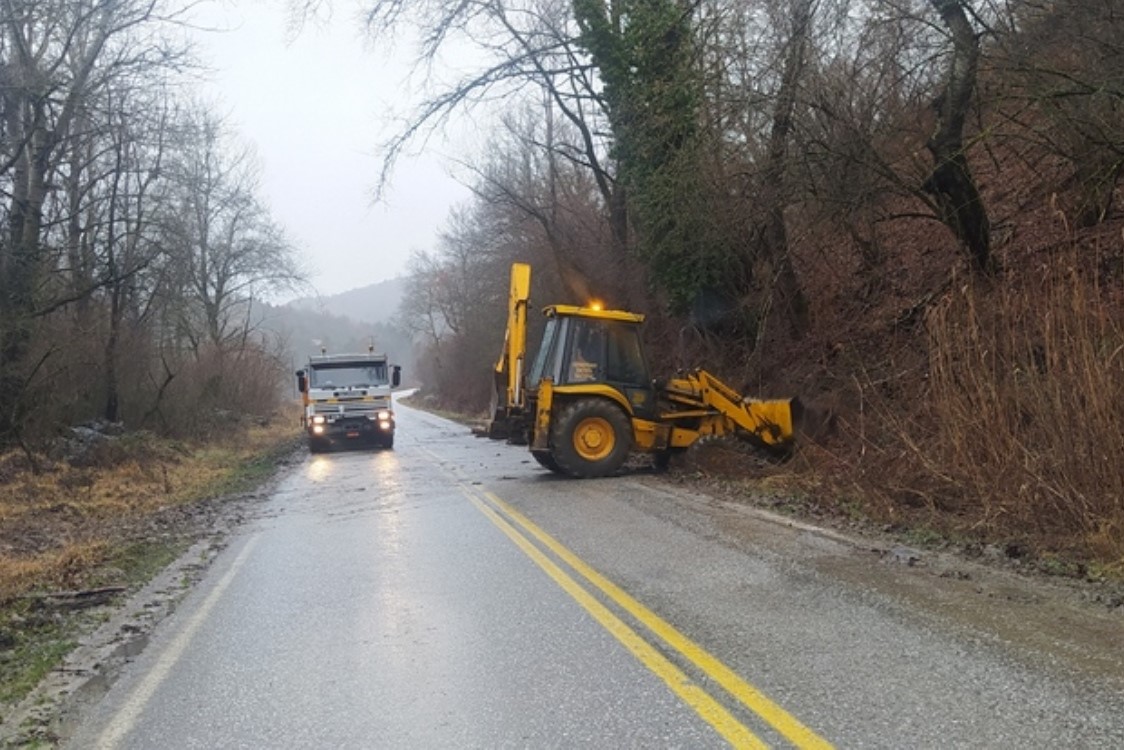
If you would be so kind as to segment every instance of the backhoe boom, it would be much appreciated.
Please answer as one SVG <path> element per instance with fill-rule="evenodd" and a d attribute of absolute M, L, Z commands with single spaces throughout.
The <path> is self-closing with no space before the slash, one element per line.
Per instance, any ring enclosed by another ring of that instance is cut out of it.
<path fill-rule="evenodd" d="M 523 381 L 526 357 L 527 311 L 530 292 L 530 265 L 515 262 L 512 267 L 508 304 L 508 315 L 503 347 L 500 357 L 494 369 L 494 382 L 491 417 L 487 430 L 489 436 L 496 438 L 508 438 L 512 436 L 511 421 L 522 413 L 526 403 Z"/>

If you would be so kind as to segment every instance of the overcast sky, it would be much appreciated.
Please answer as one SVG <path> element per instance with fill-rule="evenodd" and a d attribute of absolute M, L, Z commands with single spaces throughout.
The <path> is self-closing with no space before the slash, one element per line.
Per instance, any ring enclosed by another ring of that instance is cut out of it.
<path fill-rule="evenodd" d="M 400 160 L 384 203 L 371 203 L 379 168 L 378 144 L 392 132 L 389 114 L 403 115 L 416 98 L 405 84 L 408 65 L 364 45 L 355 16 L 357 5 L 353 0 L 334 0 L 331 23 L 309 24 L 291 41 L 285 0 L 235 0 L 207 6 L 198 17 L 233 31 L 201 34 L 201 55 L 216 69 L 204 94 L 229 120 L 241 137 L 254 145 L 263 164 L 263 198 L 300 250 L 313 274 L 311 280 L 319 294 L 333 294 L 403 275 L 411 250 L 430 249 L 452 206 L 468 199 L 468 191 L 447 174 L 443 153 L 458 147 L 433 142 L 420 157 Z"/>

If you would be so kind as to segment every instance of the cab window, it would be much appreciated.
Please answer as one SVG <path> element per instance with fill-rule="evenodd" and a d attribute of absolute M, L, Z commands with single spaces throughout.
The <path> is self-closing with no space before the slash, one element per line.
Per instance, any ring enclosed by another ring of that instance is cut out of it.
<path fill-rule="evenodd" d="M 649 378 L 639 337 L 639 328 L 634 325 L 618 324 L 609 326 L 607 340 L 606 378 L 611 381 L 631 385 L 648 386 Z"/>
<path fill-rule="evenodd" d="M 605 332 L 599 321 L 584 320 L 575 318 L 570 320 L 572 330 L 570 339 L 569 356 L 566 367 L 566 383 L 579 383 L 601 381 L 605 379 L 606 347 Z"/>
<path fill-rule="evenodd" d="M 547 321 L 540 348 L 535 357 L 528 372 L 528 383 L 533 389 L 544 378 L 550 377 L 555 383 L 559 381 L 557 370 L 559 359 L 556 355 L 556 342 L 564 333 L 558 319 L 552 318 Z"/>

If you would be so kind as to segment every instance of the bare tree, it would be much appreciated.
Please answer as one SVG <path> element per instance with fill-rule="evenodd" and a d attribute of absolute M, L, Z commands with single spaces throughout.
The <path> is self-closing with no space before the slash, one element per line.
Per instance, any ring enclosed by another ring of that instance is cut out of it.
<path fill-rule="evenodd" d="M 421 335 L 425 352 L 420 359 L 421 377 L 445 402 L 465 408 L 480 407 L 486 404 L 489 393 L 487 378 L 464 378 L 465 373 L 486 371 L 498 348 L 495 339 L 497 331 L 502 332 L 507 276 L 507 262 L 504 251 L 505 233 L 491 221 L 495 218 L 482 211 L 456 213 L 440 240 L 439 248 L 433 253 L 415 253 L 411 259 L 407 290 L 401 312 L 403 319 L 408 321 L 414 333 Z"/>
<path fill-rule="evenodd" d="M 68 303 L 86 300 L 105 281 L 93 261 L 93 248 L 79 216 L 91 210 L 98 185 L 105 185 L 105 175 L 89 171 L 98 154 L 94 136 L 105 122 L 93 104 L 109 87 L 139 69 L 151 70 L 175 59 L 175 53 L 160 40 L 146 37 L 147 31 L 163 22 L 156 0 L 45 0 L 41 1 L 3 0 L 0 7 L 0 179 L 3 191 L 0 209 L 7 230 L 0 239 L 0 441 L 17 437 L 22 425 L 23 392 L 52 352 L 32 341 L 35 321 Z M 59 268 L 69 265 L 69 281 L 60 283 Z M 56 198 L 55 185 L 62 185 L 63 201 Z M 58 249 L 64 248 L 65 262 L 59 259 Z"/>
<path fill-rule="evenodd" d="M 182 295 L 177 327 L 197 355 L 205 345 L 220 350 L 234 347 L 245 338 L 247 326 L 251 325 L 253 300 L 260 295 L 299 283 L 303 276 L 294 256 L 294 249 L 281 228 L 271 218 L 258 197 L 259 168 L 250 149 L 233 143 L 219 120 L 206 111 L 198 111 L 188 116 L 180 135 L 185 139 L 167 165 L 181 206 L 177 214 L 169 218 L 163 242 L 171 255 Z"/>
<path fill-rule="evenodd" d="M 1110 0 L 1068 1 L 1055 3 L 1026 3 L 1004 8 L 997 18 L 994 43 L 984 52 L 989 68 L 989 101 L 999 113 L 996 137 L 1025 159 L 1033 160 L 1033 153 L 1059 156 L 1071 166 L 1068 174 L 1061 180 L 1042 175 L 1062 197 L 1058 208 L 1067 212 L 1076 227 L 1089 227 L 1108 218 L 1124 167 L 1124 21 L 1116 4 Z"/>
<path fill-rule="evenodd" d="M 807 303 L 791 259 L 785 215 L 788 204 L 789 147 L 793 136 L 799 88 L 802 84 L 808 55 L 817 0 L 794 0 L 786 14 L 790 17 L 791 27 L 783 46 L 783 60 L 779 84 L 773 105 L 766 158 L 763 171 L 762 194 L 765 215 L 761 232 L 767 291 L 775 290 L 790 333 L 796 338 L 803 336 L 808 330 Z"/>
<path fill-rule="evenodd" d="M 935 196 L 943 220 L 969 252 L 973 268 L 987 274 L 994 270 L 990 239 L 990 222 L 981 196 L 968 164 L 964 140 L 965 125 L 973 102 L 980 54 L 978 36 L 969 19 L 969 5 L 963 0 L 929 0 L 948 30 L 953 49 L 947 63 L 944 86 L 931 105 L 937 117 L 937 126 L 926 145 L 933 157 L 935 166 L 922 187 Z"/>
<path fill-rule="evenodd" d="M 108 305 L 107 328 L 104 352 L 105 404 L 104 417 L 111 422 L 120 420 L 120 402 L 119 349 L 126 317 L 132 312 L 136 321 L 147 317 L 145 311 L 150 308 L 152 288 L 145 290 L 137 283 L 139 273 L 157 260 L 161 249 L 155 241 L 155 232 L 150 220 L 161 204 L 152 198 L 162 169 L 168 132 L 167 109 L 158 98 L 146 100 L 154 105 L 144 120 L 121 116 L 111 132 L 110 146 L 113 160 L 113 178 L 109 194 L 107 227 L 104 246 L 105 292 Z"/>
<path fill-rule="evenodd" d="M 473 0 L 454 4 L 389 0 L 371 3 L 367 18 L 372 34 L 387 34 L 409 16 L 422 28 L 423 37 L 418 66 L 427 66 L 437 59 L 443 45 L 456 36 L 473 47 L 482 62 L 481 67 L 428 97 L 408 119 L 401 131 L 385 145 L 384 182 L 403 148 L 441 126 L 452 113 L 497 100 L 535 105 L 542 101 L 548 118 L 549 160 L 587 170 L 597 189 L 610 230 L 607 249 L 621 257 L 631 248 L 631 224 L 626 192 L 616 175 L 617 163 L 610 154 L 612 141 L 604 128 L 606 104 L 595 67 L 578 43 L 578 32 L 569 3 L 558 0 Z M 564 279 L 575 295 L 589 288 L 589 272 L 567 256 L 570 249 L 560 246 L 554 265 L 565 270 Z"/>
<path fill-rule="evenodd" d="M 499 207 L 508 207 L 514 212 L 513 225 L 523 218 L 532 223 L 520 230 L 525 234 L 539 230 L 524 240 L 524 257 L 543 257 L 545 264 L 536 264 L 552 269 L 561 283 L 562 298 L 579 303 L 595 298 L 611 299 L 616 306 L 639 302 L 641 286 L 634 283 L 641 270 L 630 263 L 629 256 L 605 251 L 615 245 L 611 217 L 607 217 L 596 177 L 585 165 L 570 158 L 573 141 L 570 121 L 556 119 L 554 101 L 546 95 L 541 107 L 528 106 L 502 117 L 502 129 L 491 138 L 486 163 L 470 167 L 477 178 L 473 187 L 478 200 Z"/>

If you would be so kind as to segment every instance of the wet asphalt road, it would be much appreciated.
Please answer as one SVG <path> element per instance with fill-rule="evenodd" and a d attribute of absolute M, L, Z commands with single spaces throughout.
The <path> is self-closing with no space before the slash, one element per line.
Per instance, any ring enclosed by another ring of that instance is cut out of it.
<path fill-rule="evenodd" d="M 607 480 L 557 479 L 534 463 L 524 449 L 473 438 L 465 427 L 401 406 L 395 450 L 310 456 L 291 470 L 184 601 L 78 728 L 68 748 L 581 748 L 842 747 L 869 748 L 1124 747 L 1124 693 L 1119 685 L 1020 658 L 984 635 L 918 616 L 876 593 L 835 580 L 811 563 L 840 553 L 840 541 L 800 532 L 782 550 L 775 542 L 783 532 L 643 473 Z"/>

